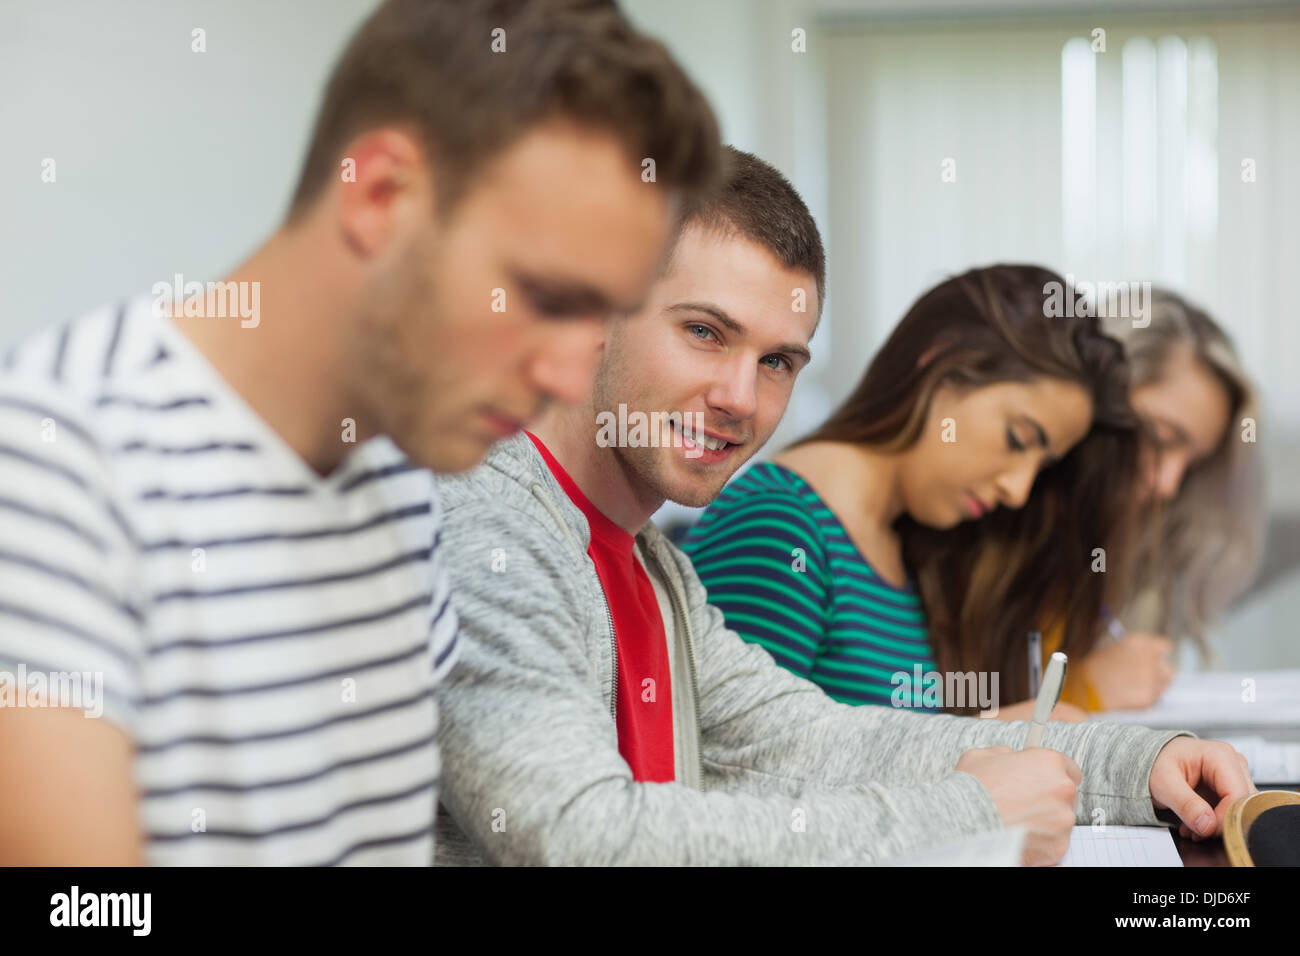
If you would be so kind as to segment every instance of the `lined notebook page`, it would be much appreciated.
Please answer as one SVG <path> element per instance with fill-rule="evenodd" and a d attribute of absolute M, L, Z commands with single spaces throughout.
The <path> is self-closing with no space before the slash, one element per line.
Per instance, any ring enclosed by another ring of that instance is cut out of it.
<path fill-rule="evenodd" d="M 1069 850 L 1058 866 L 1087 867 L 1149 867 L 1182 866 L 1170 829 L 1163 827 L 1141 827 L 1109 826 L 1096 830 L 1089 826 L 1075 826 L 1072 831 Z"/>

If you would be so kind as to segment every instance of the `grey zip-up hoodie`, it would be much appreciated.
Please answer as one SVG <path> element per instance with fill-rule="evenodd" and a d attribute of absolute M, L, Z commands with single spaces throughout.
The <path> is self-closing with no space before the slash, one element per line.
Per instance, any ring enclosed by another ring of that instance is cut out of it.
<path fill-rule="evenodd" d="M 672 783 L 637 783 L 618 751 L 614 714 L 617 672 L 613 634 L 600 581 L 587 553 L 590 532 L 585 517 L 564 492 L 526 435 L 498 443 L 484 463 L 465 475 L 438 479 L 445 519 L 441 543 L 460 622 L 460 657 L 441 693 L 442 807 L 437 826 L 437 863 L 562 864 L 856 864 L 881 862 L 1002 827 L 994 801 L 975 777 L 953 769 L 960 754 L 973 747 L 1022 744 L 1028 724 L 838 703 L 726 628 L 686 557 L 649 524 L 636 539 L 672 597 L 677 659 L 686 661 L 687 686 L 672 686 L 673 697 L 684 696 L 675 733 L 684 778 Z M 1147 785 L 1158 750 L 1181 733 L 1090 722 L 1049 724 L 1044 744 L 1070 755 L 1083 770 L 1078 822 L 1093 824 L 1097 807 L 1111 824 L 1157 825 Z M 1005 851 L 1018 850 L 1024 833 L 1002 829 Z"/>

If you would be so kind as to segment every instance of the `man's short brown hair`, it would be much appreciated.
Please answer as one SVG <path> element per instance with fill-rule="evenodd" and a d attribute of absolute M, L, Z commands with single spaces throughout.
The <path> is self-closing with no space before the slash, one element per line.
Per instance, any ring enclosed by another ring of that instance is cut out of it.
<path fill-rule="evenodd" d="M 337 175 L 346 145 L 364 131 L 391 124 L 414 131 L 431 156 L 439 210 L 447 211 L 486 162 L 538 121 L 564 117 L 610 131 L 624 144 L 633 163 L 654 159 L 656 182 L 680 190 L 687 199 L 716 187 L 721 154 L 717 124 L 711 107 L 660 43 L 635 31 L 610 0 L 386 0 L 353 36 L 328 83 L 290 210 L 291 220 L 312 204 Z"/>
<path fill-rule="evenodd" d="M 673 245 L 686 227 L 693 224 L 725 234 L 739 235 L 767 249 L 785 267 L 806 272 L 815 279 L 820 314 L 824 304 L 826 277 L 825 253 L 819 230 L 808 208 L 791 183 L 774 167 L 750 153 L 725 145 L 721 188 L 701 196 L 687 205 L 681 218 Z"/>

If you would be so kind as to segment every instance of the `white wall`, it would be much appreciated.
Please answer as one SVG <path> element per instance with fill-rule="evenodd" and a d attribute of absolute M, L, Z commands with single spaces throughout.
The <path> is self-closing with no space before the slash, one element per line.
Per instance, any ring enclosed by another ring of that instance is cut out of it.
<path fill-rule="evenodd" d="M 1300 326 L 1292 319 L 1291 265 L 1300 259 L 1300 184 L 1293 175 L 1300 158 L 1300 13 L 1234 19 L 1187 17 L 1106 19 L 1108 52 L 1096 54 L 1096 128 L 1088 135 L 1063 122 L 1061 49 L 1070 37 L 1088 37 L 1093 19 L 881 25 L 868 29 L 842 28 L 825 41 L 830 49 L 829 142 L 832 268 L 837 269 L 836 363 L 826 381 L 835 395 L 848 388 L 858 362 L 871 353 L 919 292 L 942 276 L 996 261 L 1035 261 L 1082 279 L 1167 284 L 1208 309 L 1234 338 L 1248 371 L 1260 386 L 1264 407 L 1260 436 L 1277 508 L 1300 511 L 1300 495 L 1291 476 L 1300 462 L 1300 379 L 1293 370 L 1300 353 Z M 1128 38 L 1170 48 L 1207 49 L 1218 76 L 1188 84 L 1187 95 L 1218 100 L 1202 136 L 1208 151 L 1193 158 L 1192 141 L 1181 139 L 1196 113 L 1183 110 L 1162 62 L 1152 85 L 1160 87 L 1160 108 L 1135 130 L 1126 127 L 1120 64 Z M 1150 167 L 1144 193 L 1128 189 L 1131 170 Z M 938 166 L 945 156 L 956 160 L 957 182 L 942 182 Z M 1256 179 L 1242 182 L 1242 159 L 1255 162 Z"/>
<path fill-rule="evenodd" d="M 638 27 L 662 39 L 709 98 L 719 118 L 724 142 L 755 154 L 780 170 L 800 193 L 827 240 L 832 224 L 828 186 L 825 46 L 819 41 L 819 0 L 624 0 L 619 4 Z M 819 329 L 811 344 L 812 362 L 801 375 L 786 416 L 767 447 L 770 452 L 795 439 L 825 418 L 832 409 L 833 352 L 837 344 L 836 297 L 841 275 L 832 263 L 828 268 L 827 300 Z M 669 503 L 655 518 L 659 523 L 688 517 L 701 509 L 686 509 Z M 794 51 L 792 30 L 804 30 L 805 50 Z"/>
<path fill-rule="evenodd" d="M 283 216 L 325 76 L 344 41 L 378 0 L 47 0 L 0 5 L 0 183 L 0 347 L 35 326 L 142 289 L 178 270 L 194 277 L 219 274 L 253 249 Z M 1037 258 L 1061 268 L 1058 200 L 1043 179 L 1059 149 L 1059 129 L 1045 130 L 1035 165 L 1002 164 L 991 179 L 971 169 L 964 194 L 924 198 L 911 167 L 918 149 L 937 150 L 951 124 L 970 156 L 993 155 L 995 144 L 969 117 L 979 97 L 927 112 L 915 83 L 948 80 L 963 96 L 1013 84 L 1016 66 L 1046 68 L 1055 51 L 1006 59 L 995 76 L 963 74 L 961 34 L 936 40 L 946 52 L 929 75 L 891 42 L 944 32 L 956 12 L 969 24 L 992 20 L 1005 44 L 1052 25 L 1046 12 L 1104 10 L 1108 24 L 1133 4 L 951 0 L 623 0 L 630 19 L 664 39 L 716 105 L 726 140 L 766 158 L 788 175 L 807 200 L 828 241 L 830 296 L 809 369 L 773 448 L 819 420 L 857 379 L 871 351 L 911 299 L 942 272 L 1002 257 Z M 1283 30 L 1261 42 L 1248 23 L 1226 23 L 1212 0 L 1158 0 L 1143 7 L 1204 8 L 1181 17 L 1184 24 L 1213 29 L 1221 52 L 1220 97 L 1234 104 L 1221 120 L 1221 173 L 1234 168 L 1238 154 L 1272 159 L 1257 188 L 1239 203 L 1220 203 L 1219 270 L 1190 277 L 1204 284 L 1208 304 L 1233 328 L 1283 422 L 1297 413 L 1296 332 L 1283 286 L 1295 259 L 1296 183 L 1300 55 Z M 1285 479 L 1300 466 L 1300 446 L 1293 434 L 1272 435 L 1279 496 L 1300 502 L 1300 484 Z M 1032 195 L 1037 216 L 988 224 L 999 195 Z M 808 53 L 791 52 L 791 29 L 807 30 Z M 191 30 L 206 29 L 207 53 L 191 53 Z M 1057 91 L 1030 88 L 1024 101 L 1052 103 Z M 57 182 L 40 181 L 45 158 L 56 160 Z M 983 131 L 1002 136 L 1006 125 L 992 122 Z"/>
<path fill-rule="evenodd" d="M 828 244 L 829 311 L 813 347 L 819 361 L 803 376 L 774 448 L 808 428 L 853 387 L 871 355 L 910 303 L 928 286 L 954 272 L 997 261 L 1035 261 L 1082 278 L 1163 280 L 1209 308 L 1236 339 L 1249 370 L 1260 384 L 1267 414 L 1262 435 L 1276 508 L 1300 511 L 1300 484 L 1290 478 L 1300 467 L 1300 325 L 1291 318 L 1289 279 L 1300 254 L 1300 184 L 1291 172 L 1300 164 L 1300 11 L 1295 3 L 1129 2 L 934 0 L 759 0 L 725 3 L 721 23 L 694 0 L 637 0 L 626 5 L 636 21 L 665 40 L 713 99 L 730 142 L 758 153 L 786 173 L 809 202 Z M 1107 111 L 1118 96 L 1117 58 L 1128 35 L 1210 37 L 1218 54 L 1217 215 L 1213 235 L 1144 248 L 1125 248 L 1124 219 L 1114 196 L 1126 146 Z M 1061 48 L 1070 36 L 1088 36 L 1095 25 L 1108 29 L 1110 57 L 1097 71 L 1098 123 L 1092 188 L 1096 197 L 1095 239 L 1084 238 L 1063 213 Z M 788 34 L 793 25 L 808 30 L 808 54 L 791 56 Z M 941 183 L 938 163 L 946 156 L 958 160 L 958 183 Z M 1240 183 L 1242 157 L 1258 161 L 1258 182 Z"/>
<path fill-rule="evenodd" d="M 253 249 L 283 217 L 323 82 L 346 37 L 374 6 L 374 0 L 315 0 L 289 3 L 260 0 L 44 0 L 0 3 L 0 124 L 5 141 L 0 153 L 0 346 L 39 324 L 63 319 L 113 298 L 141 291 L 178 271 L 197 278 L 219 274 Z M 206 29 L 206 53 L 191 53 L 191 30 Z M 42 161 L 55 159 L 56 182 L 41 182 Z"/>

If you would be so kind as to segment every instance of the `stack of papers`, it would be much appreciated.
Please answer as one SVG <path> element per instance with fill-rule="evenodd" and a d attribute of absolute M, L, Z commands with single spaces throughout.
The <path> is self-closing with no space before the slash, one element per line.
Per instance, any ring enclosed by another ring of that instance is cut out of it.
<path fill-rule="evenodd" d="M 1156 728 L 1185 729 L 1227 741 L 1247 757 L 1255 784 L 1300 785 L 1300 740 L 1294 738 L 1300 725 L 1300 671 L 1282 671 L 1179 673 L 1156 705 L 1141 711 L 1107 711 L 1096 715 L 1098 720 L 1145 725 Z M 1264 735 L 1273 731 L 1292 740 L 1270 740 Z"/>
<path fill-rule="evenodd" d="M 1279 728 L 1292 729 L 1300 727 L 1300 670 L 1281 671 L 1179 673 L 1159 701 L 1150 709 L 1134 711 L 1106 711 L 1097 718 L 1113 722 L 1141 724 L 1157 728 L 1175 728 L 1196 731 L 1202 728 Z"/>
<path fill-rule="evenodd" d="M 977 866 L 1019 866 L 1027 831 L 1023 826 L 1014 826 L 956 840 L 909 856 L 892 860 L 884 864 L 888 866 L 924 867 Z"/>
<path fill-rule="evenodd" d="M 1256 784 L 1292 785 L 1300 783 L 1300 742 L 1279 742 L 1265 740 L 1263 737 L 1220 737 L 1245 756 L 1250 766 L 1253 780 Z"/>

